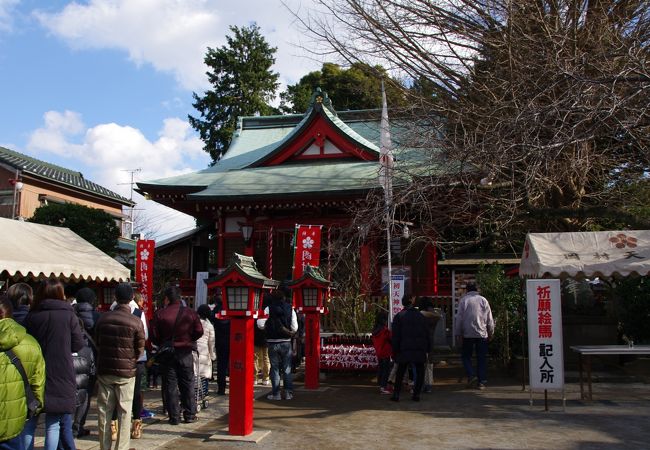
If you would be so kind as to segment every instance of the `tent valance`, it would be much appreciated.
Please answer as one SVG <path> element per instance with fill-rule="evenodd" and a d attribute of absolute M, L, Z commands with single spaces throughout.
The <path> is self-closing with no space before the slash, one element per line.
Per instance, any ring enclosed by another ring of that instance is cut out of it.
<path fill-rule="evenodd" d="M 593 277 L 627 276 L 634 274 L 644 276 L 650 274 L 650 230 L 626 230 L 622 231 L 548 233 L 529 233 L 526 238 L 519 272 L 522 277 L 538 277 L 549 276 L 557 278 L 576 277 L 574 278 Z"/>
<path fill-rule="evenodd" d="M 127 281 L 130 276 L 130 270 L 67 228 L 57 227 L 0 218 L 0 272 L 10 277 L 41 278 L 56 277 L 64 280 Z"/>

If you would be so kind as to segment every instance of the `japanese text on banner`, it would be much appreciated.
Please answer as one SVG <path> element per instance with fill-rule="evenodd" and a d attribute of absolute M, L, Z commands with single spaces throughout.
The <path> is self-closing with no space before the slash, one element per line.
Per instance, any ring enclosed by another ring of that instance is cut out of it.
<path fill-rule="evenodd" d="M 390 301 L 390 305 L 392 312 L 393 319 L 403 308 L 402 301 L 402 297 L 404 296 L 405 284 L 405 275 L 391 275 L 391 291 L 392 295 Z"/>
<path fill-rule="evenodd" d="M 301 277 L 304 271 L 304 266 L 309 265 L 315 267 L 319 267 L 320 261 L 321 229 L 323 227 L 316 225 L 296 225 L 294 256 L 293 279 L 295 280 Z"/>
<path fill-rule="evenodd" d="M 138 240 L 136 248 L 136 281 L 140 286 L 140 292 L 144 301 L 144 313 L 148 319 L 152 319 L 153 315 L 153 303 L 152 299 L 153 283 L 153 265 L 155 246 L 155 240 Z"/>

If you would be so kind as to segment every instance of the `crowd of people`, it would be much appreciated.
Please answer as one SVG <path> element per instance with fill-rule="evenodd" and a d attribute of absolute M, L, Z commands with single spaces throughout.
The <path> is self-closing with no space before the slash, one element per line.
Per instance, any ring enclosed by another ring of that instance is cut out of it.
<path fill-rule="evenodd" d="M 160 375 L 163 406 L 170 426 L 197 421 L 198 399 L 207 394 L 208 380 L 213 379 L 213 363 L 216 362 L 217 395 L 226 395 L 229 358 L 229 321 L 221 315 L 221 300 L 216 298 L 194 310 L 183 302 L 178 286 L 165 288 L 161 302 L 150 323 L 146 318 L 141 298 L 129 283 L 119 283 L 114 290 L 114 301 L 108 312 L 100 313 L 96 308 L 96 294 L 86 286 L 74 292 L 66 291 L 60 281 L 50 279 L 38 283 L 36 290 L 26 283 L 14 283 L 0 299 L 0 405 L 0 449 L 32 450 L 38 423 L 44 423 L 45 450 L 75 450 L 75 437 L 87 436 L 86 420 L 92 396 L 96 395 L 100 450 L 128 450 L 131 440 L 142 437 L 142 418 L 150 413 L 144 409 L 142 383 L 155 388 Z M 391 394 L 390 400 L 399 401 L 404 379 L 413 380 L 412 400 L 419 401 L 422 392 L 429 392 L 433 383 L 433 347 L 435 327 L 441 315 L 429 299 L 404 296 L 402 311 L 396 314 L 390 327 L 387 313 L 378 312 L 372 335 L 378 361 L 378 383 L 381 394 Z M 304 318 L 291 307 L 290 292 L 279 288 L 263 296 L 264 316 L 256 321 L 255 332 L 254 384 L 272 386 L 267 398 L 274 401 L 294 399 L 293 375 L 302 358 L 301 335 L 304 331 Z M 487 344 L 495 329 L 488 301 L 471 284 L 459 303 L 454 334 L 462 347 L 462 358 L 470 386 L 486 388 Z M 477 369 L 472 366 L 473 351 L 477 353 Z"/>
<path fill-rule="evenodd" d="M 434 349 L 434 339 L 436 326 L 441 317 L 441 312 L 434 307 L 431 298 L 406 295 L 402 300 L 403 309 L 394 317 L 390 328 L 388 322 L 388 314 L 382 311 L 376 314 L 372 335 L 372 340 L 378 360 L 378 369 L 377 380 L 381 394 L 391 394 L 390 400 L 399 402 L 404 379 L 411 379 L 413 386 L 411 392 L 413 401 L 420 401 L 421 392 L 431 392 L 433 383 Z M 467 379 L 468 387 L 487 388 L 487 358 L 488 342 L 493 336 L 495 324 L 487 299 L 479 294 L 476 284 L 468 283 L 465 295 L 460 299 L 456 316 L 454 335 L 462 349 L 461 356 Z M 477 369 L 472 364 L 472 355 L 475 349 L 477 357 Z"/>
<path fill-rule="evenodd" d="M 100 450 L 129 450 L 130 440 L 142 437 L 142 419 L 151 413 L 144 408 L 142 386 L 157 387 L 160 376 L 163 407 L 170 425 L 197 421 L 198 399 L 205 396 L 216 365 L 217 395 L 226 395 L 229 358 L 229 321 L 221 316 L 222 305 L 218 297 L 194 311 L 182 299 L 178 287 L 172 286 L 166 288 L 150 323 L 146 318 L 140 295 L 129 283 L 119 283 L 114 290 L 114 301 L 107 312 L 99 312 L 96 307 L 97 297 L 92 289 L 85 287 L 75 290 L 57 280 L 50 279 L 38 283 L 35 291 L 27 283 L 14 283 L 0 299 L 0 403 L 4 406 L 0 411 L 0 449 L 32 450 L 39 422 L 44 426 L 44 449 L 75 450 L 75 438 L 90 435 L 86 422 L 92 396 L 96 396 Z M 255 337 L 255 384 L 272 385 L 272 399 L 291 399 L 293 395 L 292 376 L 296 364 L 291 355 L 298 354 L 293 337 L 300 326 L 285 291 L 276 291 L 263 297 L 269 318 L 257 322 Z M 279 335 L 285 325 L 291 336 Z M 282 379 L 285 395 L 279 394 Z"/>

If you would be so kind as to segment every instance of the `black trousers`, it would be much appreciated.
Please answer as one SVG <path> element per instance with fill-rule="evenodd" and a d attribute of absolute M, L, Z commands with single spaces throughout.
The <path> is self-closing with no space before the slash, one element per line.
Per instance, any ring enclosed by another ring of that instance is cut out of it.
<path fill-rule="evenodd" d="M 228 376 L 229 362 L 229 348 L 226 346 L 222 346 L 217 349 L 217 362 L 216 366 L 217 372 L 217 378 L 218 394 L 225 394 L 226 386 L 226 377 Z"/>
<path fill-rule="evenodd" d="M 185 351 L 176 350 L 175 360 L 168 364 L 161 364 L 163 382 L 163 386 L 166 402 L 166 407 L 170 420 L 180 421 L 180 412 L 182 408 L 183 419 L 195 418 L 197 409 L 194 387 L 193 359 L 191 350 Z"/>
<path fill-rule="evenodd" d="M 145 363 L 144 361 L 136 363 L 136 371 L 134 393 L 132 407 L 132 420 L 139 419 L 143 408 L 143 404 L 142 389 L 141 385 L 146 372 Z"/>
<path fill-rule="evenodd" d="M 394 389 L 394 396 L 399 396 L 404 376 L 409 364 L 413 364 L 415 368 L 415 382 L 413 396 L 415 397 L 419 397 L 421 393 L 424 381 L 425 371 L 424 367 L 424 363 L 403 363 L 399 363 L 397 368 Z"/>

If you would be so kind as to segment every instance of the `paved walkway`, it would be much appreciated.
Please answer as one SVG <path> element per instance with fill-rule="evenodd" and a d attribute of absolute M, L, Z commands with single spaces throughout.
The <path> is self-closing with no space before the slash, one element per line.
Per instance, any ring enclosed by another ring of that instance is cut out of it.
<path fill-rule="evenodd" d="M 380 395 L 369 376 L 329 375 L 318 391 L 305 390 L 298 381 L 294 401 L 270 401 L 266 399 L 269 387 L 255 387 L 255 430 L 271 430 L 270 434 L 256 444 L 217 441 L 214 436 L 218 431 L 227 429 L 227 397 L 211 397 L 209 407 L 199 412 L 199 422 L 170 427 L 161 413 L 160 390 L 146 393 L 146 407 L 156 412 L 156 417 L 145 420 L 143 439 L 130 441 L 135 449 L 191 449 L 195 450 L 220 448 L 369 449 L 397 448 L 508 449 L 650 449 L 650 385 L 643 383 L 595 383 L 593 402 L 581 401 L 577 382 L 567 384 L 565 410 L 558 394 L 550 394 L 550 411 L 544 411 L 543 395 L 535 394 L 533 407 L 529 405 L 529 393 L 522 391 L 519 382 L 509 378 L 492 378 L 488 390 L 468 389 L 458 381 L 458 371 L 453 368 L 440 372 L 432 394 L 423 394 L 422 402 L 412 402 L 408 394 L 398 403 L 390 402 L 387 395 Z M 77 441 L 80 449 L 98 449 L 96 419 L 93 411 L 88 420 L 91 436 Z"/>

